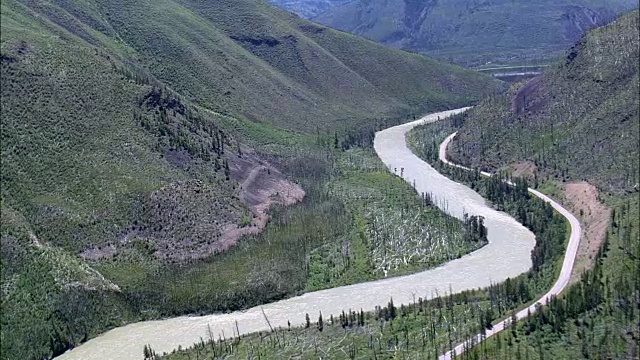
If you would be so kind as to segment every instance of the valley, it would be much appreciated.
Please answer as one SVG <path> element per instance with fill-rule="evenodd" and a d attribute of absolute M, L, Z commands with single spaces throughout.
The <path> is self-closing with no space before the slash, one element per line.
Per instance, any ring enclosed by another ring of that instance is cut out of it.
<path fill-rule="evenodd" d="M 112 328 L 143 320 L 241 310 L 311 291 L 416 272 L 445 262 L 484 246 L 460 222 L 423 201 L 407 184 L 387 172 L 370 148 L 374 130 L 412 118 L 417 114 L 475 101 L 504 86 L 490 77 L 423 57 L 394 50 L 305 21 L 258 1 L 223 2 L 215 6 L 203 1 L 126 2 L 28 1 L 4 0 L 1 5 L 2 149 L 2 220 L 1 224 L 2 334 L 1 358 L 13 359 L 51 358 Z M 407 244 L 392 241 L 401 233 Z"/>
<path fill-rule="evenodd" d="M 0 289 L 0 359 L 317 358 L 382 359 L 635 358 L 640 354 L 640 282 L 639 183 L 638 12 L 629 0 L 560 2 L 480 1 L 215 0 L 106 1 L 102 0 L 2 0 L 0 7 Z"/>
<path fill-rule="evenodd" d="M 458 111 L 449 111 L 430 115 L 418 121 L 390 128 L 377 133 L 375 143 L 376 151 L 386 166 L 393 168 L 404 168 L 404 180 L 415 185 L 416 190 L 421 193 L 430 193 L 436 204 L 445 211 L 461 219 L 465 216 L 483 216 L 487 227 L 489 244 L 479 250 L 431 270 L 411 275 L 315 292 L 238 312 L 200 317 L 188 317 L 134 324 L 111 331 L 63 355 L 59 359 L 89 359 L 100 354 L 109 353 L 118 358 L 137 358 L 145 343 L 158 352 L 169 352 L 181 345 L 185 347 L 197 342 L 199 338 L 207 339 L 209 330 L 215 340 L 224 333 L 227 338 L 238 331 L 242 334 L 269 330 L 270 326 L 283 329 L 303 325 L 305 313 L 314 314 L 321 312 L 327 320 L 332 316 L 336 318 L 344 311 L 370 311 L 392 298 L 396 306 L 414 304 L 418 298 L 427 300 L 439 294 L 466 291 L 488 286 L 507 278 L 513 278 L 530 269 L 530 252 L 533 245 L 533 234 L 507 215 L 488 208 L 482 198 L 475 192 L 442 176 L 411 153 L 404 141 L 405 133 L 418 124 L 427 121 L 436 121 Z M 128 338 L 128 346 L 110 347 L 114 342 L 122 344 Z M 494 261 L 501 258 L 509 261 Z"/>
<path fill-rule="evenodd" d="M 441 161 L 441 142 L 451 133 L 461 131 L 485 138 L 483 132 L 471 132 L 482 120 L 499 127 L 501 122 L 489 122 L 485 112 L 494 99 L 490 98 L 473 109 L 444 121 L 418 126 L 408 134 L 408 142 L 413 151 L 440 172 L 471 187 L 488 198 L 492 207 L 509 212 L 520 221 L 535 229 L 537 246 L 532 253 L 533 266 L 521 284 L 541 297 L 549 290 L 558 275 L 562 274 L 551 294 L 567 286 L 559 296 L 550 296 L 545 306 L 537 307 L 530 302 L 531 292 L 520 305 L 500 296 L 493 286 L 484 291 L 464 292 L 455 296 L 446 295 L 428 302 L 420 301 L 396 308 L 393 302 L 364 314 L 345 312 L 336 320 L 322 316 L 303 327 L 275 329 L 232 340 L 196 343 L 190 350 L 166 356 L 172 359 L 184 359 L 194 355 L 215 354 L 232 358 L 251 356 L 270 358 L 295 355 L 312 358 L 320 354 L 342 358 L 369 358 L 418 357 L 428 359 L 448 358 L 447 352 L 463 341 L 475 339 L 456 348 L 465 352 L 455 358 L 467 359 L 526 358 L 530 359 L 607 357 L 612 358 L 634 358 L 638 353 L 637 321 L 640 315 L 635 307 L 640 301 L 640 288 L 637 275 L 638 265 L 638 192 L 622 184 L 595 180 L 597 188 L 575 178 L 566 169 L 560 177 L 552 162 L 539 162 L 534 159 L 520 158 L 518 163 L 501 167 L 491 166 L 495 155 L 485 152 L 474 160 L 483 163 L 474 173 L 449 167 Z M 576 229 L 569 254 L 562 263 L 557 250 L 564 252 L 562 230 L 566 225 L 551 219 L 551 226 L 543 225 L 535 217 L 543 215 L 532 200 L 518 200 L 527 183 L 574 208 L 581 227 L 589 229 L 577 244 L 575 238 L 581 231 Z M 612 49 L 618 41 L 601 42 L 601 35 L 625 38 L 627 31 L 635 31 L 638 13 L 633 11 L 605 28 L 590 32 L 578 48 L 569 52 L 571 60 L 578 59 L 578 64 L 588 63 L 594 53 L 605 59 L 621 59 L 633 69 L 632 56 L 626 58 L 636 47 Z M 577 67 L 558 64 L 545 72 L 545 77 L 556 72 L 574 71 L 570 78 L 586 82 L 577 88 L 588 96 L 590 76 L 577 75 Z M 534 106 L 525 108 L 529 117 L 538 117 L 554 123 L 553 112 L 547 113 Z M 624 177 L 625 170 L 593 170 L 600 180 Z M 632 109 L 638 99 L 618 97 L 619 109 Z M 543 92 L 544 96 L 555 96 L 560 101 L 569 96 L 579 100 L 580 93 Z M 493 181 L 481 178 L 480 170 L 498 171 Z M 629 156 L 637 156 L 637 150 L 623 140 L 614 146 L 622 148 L 630 146 Z M 597 73 L 613 66 L 588 64 L 588 70 Z M 537 123 L 529 122 L 520 129 L 520 136 L 524 135 L 523 128 L 535 134 Z M 502 185 L 502 179 L 512 179 L 516 176 L 514 191 Z M 572 269 L 573 254 L 585 253 L 577 266 Z M 501 137 L 499 145 L 514 146 L 513 138 Z M 449 155 L 456 153 L 456 140 L 463 144 L 466 140 L 457 138 L 449 147 Z M 612 84 L 634 84 L 633 75 L 616 78 L 629 80 Z M 540 79 L 513 86 L 526 89 Z M 515 91 L 502 95 L 518 101 Z M 502 286 L 513 290 L 513 281 L 505 281 Z M 469 150 L 462 150 L 461 160 L 470 155 Z M 586 116 L 574 121 L 588 123 L 590 118 Z M 631 114 L 632 124 L 638 125 L 638 117 Z M 613 115 L 612 120 L 620 120 L 627 117 Z M 557 136 L 567 136 L 561 130 Z M 510 110 L 517 114 L 517 106 Z M 540 240 L 551 241 L 545 245 Z"/>

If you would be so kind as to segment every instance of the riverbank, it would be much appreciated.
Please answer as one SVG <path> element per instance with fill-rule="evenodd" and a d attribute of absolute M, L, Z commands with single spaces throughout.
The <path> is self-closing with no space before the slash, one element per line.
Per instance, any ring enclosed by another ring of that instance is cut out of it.
<path fill-rule="evenodd" d="M 412 127 L 426 121 L 435 121 L 465 109 L 430 114 L 419 121 L 390 128 L 377 133 L 374 143 L 376 151 L 384 163 L 410 183 L 414 184 L 417 192 L 431 194 L 434 202 L 446 212 L 462 219 L 465 214 L 483 216 L 487 227 L 489 244 L 477 251 L 436 268 L 411 275 L 319 291 L 238 312 L 195 317 L 180 317 L 163 320 L 137 323 L 114 329 L 62 355 L 59 359 L 98 359 L 106 356 L 121 359 L 138 359 L 146 343 L 158 352 L 169 352 L 179 347 L 186 347 L 209 337 L 210 332 L 216 339 L 219 334 L 228 337 L 238 333 L 243 334 L 280 327 L 305 325 L 305 314 L 323 314 L 325 318 L 336 316 L 350 309 L 374 310 L 377 306 L 388 303 L 391 297 L 396 305 L 415 303 L 417 298 L 429 299 L 441 294 L 485 287 L 526 272 L 531 266 L 530 252 L 534 244 L 534 235 L 511 217 L 489 208 L 482 197 L 468 188 L 444 177 L 410 151 L 406 146 L 405 135 Z"/>

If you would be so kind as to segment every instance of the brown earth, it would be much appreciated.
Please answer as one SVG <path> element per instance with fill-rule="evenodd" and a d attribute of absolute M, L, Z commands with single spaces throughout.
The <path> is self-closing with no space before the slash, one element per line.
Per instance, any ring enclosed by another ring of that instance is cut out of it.
<path fill-rule="evenodd" d="M 582 273 L 593 266 L 594 259 L 601 245 L 605 238 L 610 222 L 611 209 L 598 201 L 598 190 L 591 184 L 584 182 L 566 184 L 563 194 L 564 204 L 581 222 L 583 233 L 572 275 L 571 282 L 575 282 L 579 280 Z"/>
<path fill-rule="evenodd" d="M 511 112 L 516 115 L 526 114 L 527 112 L 535 113 L 544 109 L 547 104 L 546 98 L 544 95 L 546 90 L 544 82 L 544 75 L 539 75 L 530 80 L 523 86 L 519 89 L 513 98 L 511 104 Z"/>
<path fill-rule="evenodd" d="M 302 200 L 305 195 L 304 190 L 298 185 L 290 181 L 278 170 L 266 161 L 259 160 L 254 152 L 249 149 L 243 149 L 243 154 L 230 162 L 231 177 L 240 183 L 240 199 L 249 206 L 253 214 L 253 218 L 249 226 L 241 227 L 237 224 L 230 224 L 225 227 L 220 241 L 228 248 L 236 243 L 244 235 L 258 234 L 265 227 L 269 219 L 268 212 L 270 207 L 277 204 L 286 206 L 294 204 Z"/>
<path fill-rule="evenodd" d="M 533 178 L 536 172 L 537 172 L 537 168 L 535 164 L 531 161 L 526 161 L 512 165 L 512 170 L 513 170 L 512 174 L 514 177 L 518 177 Z"/>

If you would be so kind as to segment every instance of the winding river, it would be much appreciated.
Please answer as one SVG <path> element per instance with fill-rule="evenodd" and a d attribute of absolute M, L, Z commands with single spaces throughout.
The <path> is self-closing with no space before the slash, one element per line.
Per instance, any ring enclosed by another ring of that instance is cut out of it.
<path fill-rule="evenodd" d="M 107 332 L 62 355 L 57 359 L 141 359 L 144 344 L 148 344 L 159 353 L 171 351 L 179 346 L 188 347 L 202 338 L 208 339 L 209 328 L 216 338 L 220 333 L 229 338 L 239 331 L 243 333 L 268 330 L 269 326 L 265 319 L 265 314 L 273 327 L 286 327 L 288 319 L 294 325 L 303 325 L 306 312 L 313 318 L 320 310 L 326 318 L 331 314 L 338 314 L 344 310 L 372 310 L 378 305 L 385 305 L 392 296 L 395 304 L 409 304 L 419 297 L 432 298 L 437 292 L 441 294 L 486 286 L 523 273 L 531 267 L 530 253 L 535 243 L 534 235 L 511 217 L 488 207 L 482 197 L 470 189 L 443 176 L 411 152 L 406 145 L 405 134 L 418 124 L 434 121 L 467 110 L 464 108 L 427 115 L 420 120 L 386 129 L 376 134 L 374 145 L 376 152 L 391 171 L 401 175 L 421 193 L 431 193 L 441 208 L 448 213 L 460 219 L 464 214 L 485 216 L 489 244 L 474 252 L 436 268 L 410 275 L 318 291 L 242 311 L 204 316 L 186 316 L 154 321 L 139 322 L 117 328 Z"/>

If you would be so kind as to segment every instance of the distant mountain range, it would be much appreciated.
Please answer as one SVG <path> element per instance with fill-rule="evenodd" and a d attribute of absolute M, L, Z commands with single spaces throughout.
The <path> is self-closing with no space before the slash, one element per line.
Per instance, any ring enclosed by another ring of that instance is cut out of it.
<path fill-rule="evenodd" d="M 312 18 L 317 15 L 329 10 L 335 7 L 343 5 L 353 1 L 354 0 L 267 0 L 277 6 L 295 13 L 308 19 Z"/>
<path fill-rule="evenodd" d="M 564 49 L 572 45 L 588 29 L 600 26 L 611 20 L 618 14 L 638 6 L 637 0 L 541 0 L 537 1 L 519 0 L 451 0 L 447 1 L 429 0 L 356 0 L 345 3 L 341 1 L 284 0 L 270 0 L 275 4 L 326 25 L 362 36 L 393 47 L 424 53 L 464 65 L 474 66 L 491 62 L 513 63 L 538 62 L 542 59 L 560 54 Z"/>

